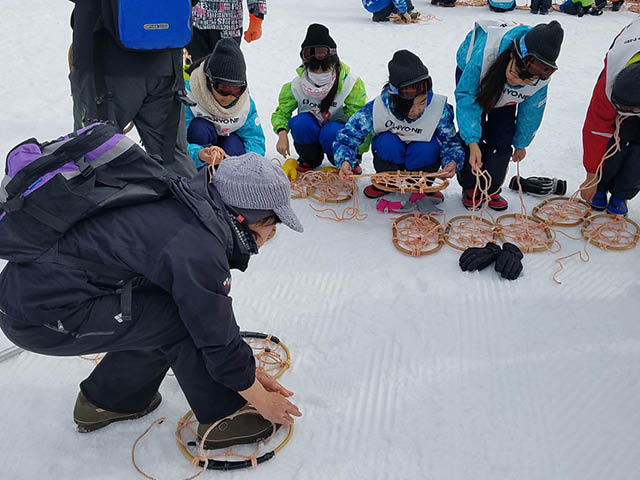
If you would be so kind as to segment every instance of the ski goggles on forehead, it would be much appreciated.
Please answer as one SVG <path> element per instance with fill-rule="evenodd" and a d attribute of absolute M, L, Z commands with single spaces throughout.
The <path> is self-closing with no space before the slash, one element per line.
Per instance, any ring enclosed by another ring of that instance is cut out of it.
<path fill-rule="evenodd" d="M 517 64 L 521 72 L 528 74 L 528 78 L 537 77 L 543 80 L 549 79 L 553 73 L 557 71 L 557 66 L 542 59 L 535 54 L 527 50 L 523 35 L 518 42 L 517 38 L 514 40 Z"/>
<path fill-rule="evenodd" d="M 312 46 L 310 47 L 304 47 L 301 51 L 301 57 L 303 61 L 307 62 L 314 58 L 321 61 L 337 54 L 337 50 L 335 48 L 331 48 L 327 46 Z"/>
<path fill-rule="evenodd" d="M 401 99 L 411 100 L 420 95 L 426 94 L 431 90 L 432 86 L 432 81 L 430 76 L 417 82 L 412 84 L 396 88 L 391 84 L 389 84 L 389 88 L 392 93 L 398 95 Z"/>
<path fill-rule="evenodd" d="M 246 85 L 242 85 L 238 86 L 225 84 L 217 80 L 209 81 L 213 89 L 219 94 L 223 96 L 231 96 L 238 97 L 242 95 L 246 89 Z"/>

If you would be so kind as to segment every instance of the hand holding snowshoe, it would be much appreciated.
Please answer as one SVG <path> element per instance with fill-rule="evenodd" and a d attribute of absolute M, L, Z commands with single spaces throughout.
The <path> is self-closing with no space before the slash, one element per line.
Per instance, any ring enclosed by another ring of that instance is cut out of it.
<path fill-rule="evenodd" d="M 523 268 L 522 262 L 523 254 L 517 246 L 508 242 L 503 244 L 502 250 L 498 253 L 495 266 L 495 270 L 501 274 L 502 278 L 513 280 L 518 278 Z"/>
<path fill-rule="evenodd" d="M 281 391 L 282 388 L 278 382 L 271 378 L 271 381 L 256 369 L 256 379 L 251 387 L 238 393 L 254 406 L 257 411 L 266 419 L 275 424 L 286 425 L 294 424 L 293 416 L 300 417 L 302 415 L 298 408 L 286 398 Z M 293 393 L 286 391 L 291 395 Z"/>
<path fill-rule="evenodd" d="M 494 262 L 501 251 L 501 249 L 497 244 L 490 242 L 483 247 L 472 247 L 465 250 L 460 257 L 459 261 L 459 265 L 462 271 L 469 271 L 482 270 Z"/>
<path fill-rule="evenodd" d="M 446 166 L 442 168 L 440 173 L 442 173 L 444 177 L 445 178 L 453 178 L 456 174 L 456 164 L 454 161 L 450 161 Z"/>
<path fill-rule="evenodd" d="M 338 174 L 340 179 L 345 182 L 349 181 L 351 176 L 353 173 L 351 165 L 346 161 L 344 162 L 343 162 L 340 168 L 339 174 Z"/>

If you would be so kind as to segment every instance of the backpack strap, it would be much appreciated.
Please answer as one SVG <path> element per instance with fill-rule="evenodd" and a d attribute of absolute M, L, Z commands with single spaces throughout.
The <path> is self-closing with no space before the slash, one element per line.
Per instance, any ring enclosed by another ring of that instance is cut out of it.
<path fill-rule="evenodd" d="M 99 17 L 93 32 L 93 54 L 94 78 L 96 113 L 97 119 L 106 122 L 110 121 L 108 116 L 109 104 L 113 100 L 113 96 L 112 92 L 107 90 L 105 75 L 104 57 L 105 45 L 105 37 L 108 33 L 102 23 L 102 17 Z"/>

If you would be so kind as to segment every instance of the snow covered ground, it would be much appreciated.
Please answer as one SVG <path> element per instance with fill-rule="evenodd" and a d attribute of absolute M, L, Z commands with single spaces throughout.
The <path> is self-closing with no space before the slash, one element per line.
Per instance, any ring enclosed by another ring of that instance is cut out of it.
<path fill-rule="evenodd" d="M 445 246 L 438 254 L 414 260 L 397 252 L 391 244 L 391 218 L 376 212 L 372 202 L 362 198 L 361 207 L 370 217 L 364 222 L 337 223 L 316 219 L 305 199 L 293 203 L 305 226 L 304 236 L 282 229 L 253 261 L 247 274 L 235 274 L 233 290 L 237 320 L 243 329 L 276 333 L 290 348 L 294 363 L 282 379 L 303 412 L 289 446 L 256 471 L 204 474 L 202 478 L 348 479 L 519 480 L 628 480 L 640 478 L 640 279 L 640 250 L 606 253 L 590 247 L 591 262 L 567 261 L 560 286 L 551 281 L 556 255 L 545 253 L 526 255 L 524 275 L 516 282 L 501 281 L 492 270 L 463 275 L 456 264 L 459 253 Z M 293 77 L 307 24 L 326 23 L 338 44 L 341 58 L 363 78 L 372 99 L 385 81 L 388 61 L 396 49 L 408 48 L 420 55 L 431 71 L 436 91 L 453 98 L 455 51 L 476 18 L 502 18 L 526 22 L 561 20 L 566 34 L 557 74 L 553 77 L 545 120 L 522 166 L 522 174 L 566 178 L 572 192 L 582 179 L 580 130 L 590 96 L 610 41 L 634 16 L 627 12 L 580 19 L 556 13 L 543 18 L 522 11 L 496 16 L 484 8 L 435 9 L 422 0 L 414 2 L 419 10 L 438 16 L 432 23 L 409 26 L 373 24 L 359 1 L 325 0 L 318 2 L 271 0 L 262 39 L 243 47 L 249 68 L 250 87 L 265 125 L 269 155 L 275 157 L 275 136 L 268 126 L 281 84 Z M 78 434 L 70 417 L 79 382 L 90 373 L 92 364 L 77 358 L 54 358 L 25 353 L 0 364 L 0 478 L 119 479 L 140 478 L 131 465 L 129 453 L 133 441 L 153 419 L 166 415 L 167 421 L 145 437 L 137 452 L 138 463 L 159 479 L 181 479 L 196 473 L 175 447 L 174 424 L 189 408 L 174 378 L 167 378 L 161 388 L 164 400 L 159 409 L 147 418 L 112 426 L 92 434 Z M 5 0 L 1 30 L 0 153 L 31 136 L 46 141 L 72 129 L 66 57 L 71 35 L 68 21 L 72 3 L 66 2 Z M 446 216 L 464 214 L 456 182 L 446 192 Z M 562 240 L 564 254 L 578 250 L 581 242 Z M 640 220 L 640 199 L 630 202 L 631 218 Z M 517 210 L 517 196 L 507 192 L 512 212 Z M 365 156 L 365 170 L 372 171 L 370 156 Z M 526 198 L 530 210 L 538 201 Z M 0 350 L 10 344 L 0 338 Z"/>

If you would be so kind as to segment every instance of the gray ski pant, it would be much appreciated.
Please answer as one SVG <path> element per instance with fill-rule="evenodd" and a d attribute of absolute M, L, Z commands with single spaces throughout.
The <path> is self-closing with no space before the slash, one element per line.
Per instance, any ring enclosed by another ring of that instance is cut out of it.
<path fill-rule="evenodd" d="M 136 128 L 146 151 L 160 160 L 166 128 L 166 123 L 174 103 L 173 87 L 175 79 L 171 76 L 158 76 L 138 77 L 105 75 L 107 89 L 113 93 L 113 97 L 108 106 L 108 117 L 118 128 L 124 129 L 132 120 Z M 93 72 L 73 68 L 69 76 L 73 101 L 74 129 L 82 128 L 87 122 L 97 118 L 96 96 Z M 181 115 L 178 127 L 175 151 L 173 162 L 164 166 L 171 172 L 189 178 L 195 175 L 196 169 L 187 149 L 184 111 L 181 106 Z"/>

